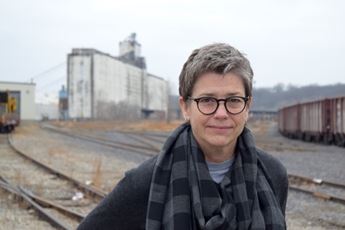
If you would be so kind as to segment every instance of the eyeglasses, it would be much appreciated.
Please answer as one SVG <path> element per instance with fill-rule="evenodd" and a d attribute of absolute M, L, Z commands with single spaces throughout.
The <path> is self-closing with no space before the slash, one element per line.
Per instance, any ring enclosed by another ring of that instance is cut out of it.
<path fill-rule="evenodd" d="M 190 97 L 187 99 L 195 101 L 197 103 L 197 107 L 200 112 L 205 115 L 209 115 L 214 114 L 217 110 L 219 106 L 219 102 L 223 101 L 226 111 L 231 114 L 234 115 L 241 113 L 244 109 L 248 100 L 249 100 L 249 97 L 233 96 L 223 99 L 217 99 L 213 97 L 206 97 L 194 98 Z"/>

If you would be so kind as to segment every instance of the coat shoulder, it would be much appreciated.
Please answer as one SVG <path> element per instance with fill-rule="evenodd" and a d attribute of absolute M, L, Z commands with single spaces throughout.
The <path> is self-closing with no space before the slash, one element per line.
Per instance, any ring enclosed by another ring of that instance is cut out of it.
<path fill-rule="evenodd" d="M 282 178 L 287 177 L 287 171 L 285 167 L 278 159 L 271 155 L 260 149 L 257 149 L 258 156 L 261 161 L 265 167 L 268 172 L 269 172 L 270 176 L 276 176 Z"/>
<path fill-rule="evenodd" d="M 288 176 L 287 171 L 285 167 L 278 159 L 271 155 L 260 149 L 257 149 L 258 158 L 261 162 L 263 166 L 264 171 L 267 177 L 275 195 L 280 205 L 283 212 L 284 215 L 286 206 L 288 191 Z"/>
<path fill-rule="evenodd" d="M 156 157 L 152 157 L 144 162 L 137 167 L 126 172 L 124 177 L 115 187 L 83 221 L 79 226 L 78 229 L 119 229 L 123 230 L 138 229 L 145 229 L 145 225 L 146 211 L 153 169 L 156 161 Z"/>

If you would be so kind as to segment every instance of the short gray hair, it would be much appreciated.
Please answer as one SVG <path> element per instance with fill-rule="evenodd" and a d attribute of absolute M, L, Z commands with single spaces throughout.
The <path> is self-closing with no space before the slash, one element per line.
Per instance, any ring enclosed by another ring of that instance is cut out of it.
<path fill-rule="evenodd" d="M 198 78 L 203 74 L 207 73 L 211 73 L 226 74 L 231 72 L 237 75 L 242 78 L 245 90 L 245 96 L 252 96 L 252 86 L 253 72 L 249 61 L 243 54 L 233 47 L 227 44 L 221 43 L 217 43 L 209 45 L 194 50 L 187 60 L 183 66 L 182 70 L 179 77 L 179 93 L 185 101 L 191 96 L 194 85 Z"/>

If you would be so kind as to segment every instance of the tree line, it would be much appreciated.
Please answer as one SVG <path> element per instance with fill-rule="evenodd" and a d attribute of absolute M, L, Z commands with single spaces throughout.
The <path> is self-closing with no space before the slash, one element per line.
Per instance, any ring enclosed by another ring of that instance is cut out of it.
<path fill-rule="evenodd" d="M 345 84 L 337 83 L 339 84 L 321 86 L 313 84 L 313 85 L 302 86 L 300 87 L 292 85 L 285 85 L 280 83 L 274 86 L 275 87 L 256 88 L 253 89 L 253 94 L 254 100 L 252 110 L 261 110 L 276 111 L 280 108 L 288 105 L 327 98 L 345 96 Z"/>

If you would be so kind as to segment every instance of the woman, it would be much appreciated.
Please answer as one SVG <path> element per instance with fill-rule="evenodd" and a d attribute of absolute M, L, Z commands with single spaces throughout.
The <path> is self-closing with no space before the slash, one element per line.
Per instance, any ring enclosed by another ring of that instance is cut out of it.
<path fill-rule="evenodd" d="M 84 220 L 78 229 L 179 229 L 286 229 L 284 217 L 288 185 L 286 170 L 283 165 L 271 156 L 256 148 L 250 131 L 245 127 L 252 99 L 252 81 L 253 73 L 248 60 L 236 49 L 226 44 L 212 44 L 193 51 L 182 69 L 179 80 L 180 107 L 187 122 L 176 129 L 167 140 L 160 154 L 127 173 L 125 177 L 89 216 Z"/>

